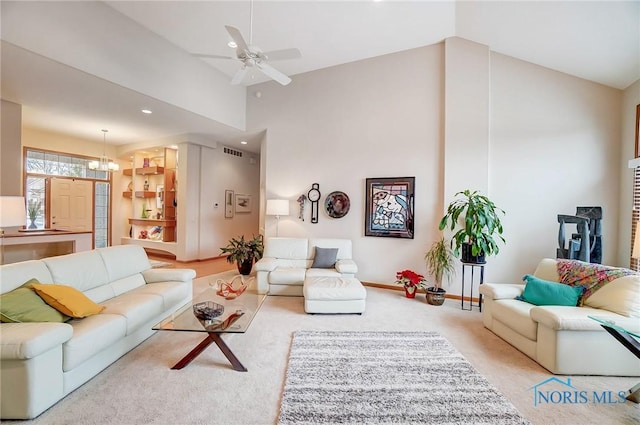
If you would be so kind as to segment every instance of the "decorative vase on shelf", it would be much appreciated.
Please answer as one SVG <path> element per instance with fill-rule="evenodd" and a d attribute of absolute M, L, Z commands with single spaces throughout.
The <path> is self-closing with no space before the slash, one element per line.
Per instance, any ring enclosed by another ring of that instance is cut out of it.
<path fill-rule="evenodd" d="M 35 222 L 36 218 L 30 218 L 31 221 L 29 227 L 28 225 L 28 229 L 37 229 L 37 226 Z"/>
<path fill-rule="evenodd" d="M 141 218 L 145 219 L 148 218 L 146 206 L 143 205 L 142 210 Z"/>
<path fill-rule="evenodd" d="M 406 298 L 415 298 L 416 293 L 417 291 L 417 287 L 415 286 L 404 286 Z"/>

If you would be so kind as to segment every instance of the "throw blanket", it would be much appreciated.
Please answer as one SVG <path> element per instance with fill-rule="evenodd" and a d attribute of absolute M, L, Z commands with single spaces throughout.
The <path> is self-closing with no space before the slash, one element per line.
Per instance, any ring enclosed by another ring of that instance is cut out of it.
<path fill-rule="evenodd" d="M 561 283 L 567 284 L 571 286 L 582 286 L 584 289 L 583 293 L 578 302 L 578 306 L 582 306 L 585 300 L 596 291 L 608 283 L 618 278 L 634 274 L 637 272 L 628 269 L 584 262 L 576 260 L 557 259 L 557 269 Z"/>

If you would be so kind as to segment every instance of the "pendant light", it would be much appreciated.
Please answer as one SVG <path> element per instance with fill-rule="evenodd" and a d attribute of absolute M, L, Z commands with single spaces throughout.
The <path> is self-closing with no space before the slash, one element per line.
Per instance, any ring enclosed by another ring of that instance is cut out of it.
<path fill-rule="evenodd" d="M 106 133 L 109 131 L 106 129 L 102 129 L 103 135 L 103 154 L 98 161 L 90 161 L 88 165 L 88 169 L 93 170 L 110 172 L 119 171 L 119 164 L 110 160 L 106 155 Z"/>

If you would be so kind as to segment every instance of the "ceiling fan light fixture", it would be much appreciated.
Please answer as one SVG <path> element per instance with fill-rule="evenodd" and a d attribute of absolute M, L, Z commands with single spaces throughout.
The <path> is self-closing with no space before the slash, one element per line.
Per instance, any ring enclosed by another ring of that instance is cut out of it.
<path fill-rule="evenodd" d="M 232 40 L 227 43 L 228 47 L 233 48 L 233 49 L 237 48 L 237 43 L 234 41 Z"/>
<path fill-rule="evenodd" d="M 98 160 L 90 161 L 88 164 L 88 168 L 91 170 L 111 172 L 119 171 L 119 164 L 110 160 L 106 155 L 106 134 L 109 130 L 104 129 L 100 131 L 104 132 L 103 133 L 103 154 Z"/>

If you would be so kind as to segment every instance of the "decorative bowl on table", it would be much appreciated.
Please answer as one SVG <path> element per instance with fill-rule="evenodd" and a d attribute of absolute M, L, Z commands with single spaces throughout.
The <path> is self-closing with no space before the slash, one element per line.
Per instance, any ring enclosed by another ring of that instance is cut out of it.
<path fill-rule="evenodd" d="M 205 320 L 211 320 L 223 314 L 225 307 L 212 301 L 205 301 L 193 305 L 193 310 L 194 314 L 198 319 Z"/>

